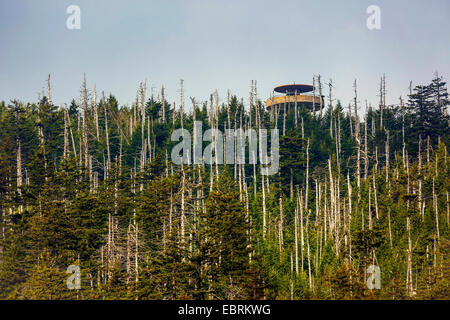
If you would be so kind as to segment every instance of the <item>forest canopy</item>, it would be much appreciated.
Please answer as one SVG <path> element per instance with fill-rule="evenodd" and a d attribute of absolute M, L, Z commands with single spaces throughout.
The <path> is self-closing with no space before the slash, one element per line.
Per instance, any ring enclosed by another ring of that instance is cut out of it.
<path fill-rule="evenodd" d="M 221 104 L 216 90 L 209 101 L 199 103 L 191 97 L 192 108 L 185 107 L 182 85 L 179 107 L 166 101 L 163 87 L 157 96 L 148 96 L 145 82 L 139 85 L 136 101 L 130 105 L 120 105 L 114 96 L 88 89 L 86 78 L 82 84 L 78 101 L 74 98 L 66 107 L 53 104 L 50 87 L 34 102 L 0 102 L 0 299 L 390 299 L 449 299 L 450 242 L 449 235 L 449 127 L 447 83 L 437 73 L 430 83 L 415 86 L 394 105 L 387 105 L 384 75 L 381 80 L 379 105 L 373 107 L 358 100 L 356 79 L 354 86 L 355 100 L 345 107 L 331 93 L 314 113 L 301 103 L 268 109 L 256 94 L 256 82 L 252 84 L 249 105 L 229 92 Z M 261 175 L 260 164 L 204 164 L 176 165 L 169 159 L 174 143 L 170 137 L 174 130 L 184 128 L 192 132 L 194 121 L 201 121 L 204 129 L 280 129 L 280 171 L 274 176 Z M 81 279 L 79 288 L 72 290 L 67 286 L 68 266 L 79 266 Z M 380 269 L 380 288 L 374 289 L 367 285 L 373 275 L 367 269 L 374 265 Z"/>

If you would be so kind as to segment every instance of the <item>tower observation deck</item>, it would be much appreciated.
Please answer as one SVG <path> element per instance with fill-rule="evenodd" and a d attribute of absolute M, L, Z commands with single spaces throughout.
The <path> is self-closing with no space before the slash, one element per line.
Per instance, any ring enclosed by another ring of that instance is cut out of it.
<path fill-rule="evenodd" d="M 266 100 L 266 108 L 270 109 L 273 107 L 279 108 L 281 106 L 294 107 L 296 103 L 298 107 L 304 106 L 311 111 L 318 110 L 320 109 L 321 100 L 323 105 L 323 96 L 315 95 L 310 93 L 315 89 L 312 85 L 302 84 L 289 84 L 280 86 L 274 88 L 274 91 L 281 94 L 272 97 Z"/>

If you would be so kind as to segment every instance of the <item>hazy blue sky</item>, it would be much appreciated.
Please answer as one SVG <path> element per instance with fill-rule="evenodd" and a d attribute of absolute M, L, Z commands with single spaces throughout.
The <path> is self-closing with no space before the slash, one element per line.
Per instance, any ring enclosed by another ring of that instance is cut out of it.
<path fill-rule="evenodd" d="M 410 79 L 415 84 L 428 83 L 437 69 L 446 80 L 450 80 L 450 0 L 415 1 L 397 0 L 294 1 L 206 0 L 163 1 L 51 0 L 0 0 L 0 100 L 8 101 L 13 98 L 34 102 L 45 84 L 48 73 L 52 74 L 53 100 L 57 103 L 68 103 L 79 96 L 79 89 L 85 71 L 90 88 L 95 82 L 99 91 L 112 92 L 123 105 L 134 101 L 139 82 L 146 79 L 156 95 L 162 84 L 166 87 L 168 100 L 178 102 L 179 78 L 185 79 L 186 104 L 190 107 L 190 95 L 201 101 L 208 99 L 210 93 L 218 88 L 221 101 L 225 100 L 227 89 L 248 101 L 251 79 L 258 80 L 258 96 L 264 100 L 269 97 L 274 86 L 291 82 L 311 84 L 313 74 L 321 74 L 324 80 L 333 79 L 335 96 L 346 106 L 353 96 L 352 88 L 353 80 L 358 79 L 360 101 L 368 100 L 376 105 L 379 79 L 386 72 L 387 103 L 396 103 L 400 94 L 406 95 Z M 381 8 L 381 30 L 367 30 L 366 25 L 366 8 L 373 3 Z M 81 7 L 81 30 L 66 29 L 66 9 L 71 3 Z"/>

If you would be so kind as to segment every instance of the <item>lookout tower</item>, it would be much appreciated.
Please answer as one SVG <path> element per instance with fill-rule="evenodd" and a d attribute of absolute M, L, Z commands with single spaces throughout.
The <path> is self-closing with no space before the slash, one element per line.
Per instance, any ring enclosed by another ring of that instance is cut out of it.
<path fill-rule="evenodd" d="M 323 98 L 318 95 L 314 95 L 310 93 L 315 89 L 312 85 L 302 84 L 290 84 L 279 86 L 274 88 L 274 91 L 281 94 L 272 97 L 266 100 L 266 108 L 270 109 L 270 108 L 274 107 L 278 108 L 285 105 L 288 107 L 294 107 L 297 102 L 297 106 L 303 105 L 311 111 L 319 110 L 321 102 L 323 106 Z"/>

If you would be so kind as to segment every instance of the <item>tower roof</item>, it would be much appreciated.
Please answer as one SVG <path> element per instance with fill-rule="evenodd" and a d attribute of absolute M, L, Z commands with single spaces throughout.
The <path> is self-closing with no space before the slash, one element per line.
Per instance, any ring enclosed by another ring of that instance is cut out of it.
<path fill-rule="evenodd" d="M 314 87 L 312 85 L 302 84 L 289 84 L 287 85 L 283 85 L 275 87 L 274 90 L 275 91 L 279 93 L 285 93 L 283 94 L 290 93 L 295 93 L 295 92 L 299 93 L 303 93 L 313 91 Z"/>

